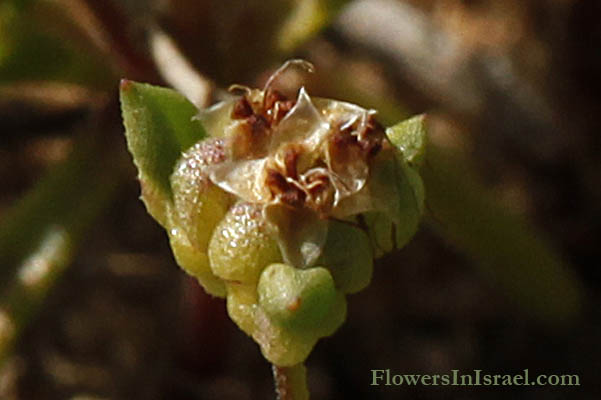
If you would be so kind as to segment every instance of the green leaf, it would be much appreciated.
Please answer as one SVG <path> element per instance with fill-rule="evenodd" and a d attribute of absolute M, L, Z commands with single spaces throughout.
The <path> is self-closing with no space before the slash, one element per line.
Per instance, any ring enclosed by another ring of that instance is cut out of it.
<path fill-rule="evenodd" d="M 419 167 L 423 161 L 425 155 L 426 139 L 426 126 L 425 115 L 422 114 L 403 121 L 387 129 L 386 133 L 391 142 L 401 151 L 406 162 L 411 166 L 415 166 Z"/>
<path fill-rule="evenodd" d="M 171 89 L 124 80 L 120 84 L 121 105 L 128 146 L 138 170 L 142 191 L 142 198 L 150 214 L 162 225 L 166 227 L 166 207 L 171 202 L 172 194 L 169 178 L 181 153 L 198 141 L 207 136 L 200 122 L 194 119 L 197 109 L 185 97 Z"/>

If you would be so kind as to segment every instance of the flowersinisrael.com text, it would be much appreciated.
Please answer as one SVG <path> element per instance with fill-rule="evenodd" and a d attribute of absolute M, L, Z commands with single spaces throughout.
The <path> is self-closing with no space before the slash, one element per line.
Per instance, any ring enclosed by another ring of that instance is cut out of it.
<path fill-rule="evenodd" d="M 580 386 L 580 379 L 579 375 L 573 374 L 540 374 L 531 376 L 528 369 L 524 369 L 521 374 L 495 374 L 485 373 L 481 370 L 476 369 L 468 373 L 462 373 L 458 370 L 451 370 L 449 374 L 395 374 L 389 369 L 372 369 L 370 384 L 373 386 L 414 386 L 418 385 L 429 386 Z"/>

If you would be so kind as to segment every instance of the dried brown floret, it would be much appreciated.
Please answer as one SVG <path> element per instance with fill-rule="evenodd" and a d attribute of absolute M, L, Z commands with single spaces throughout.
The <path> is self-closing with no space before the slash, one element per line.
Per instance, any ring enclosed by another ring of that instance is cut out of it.
<path fill-rule="evenodd" d="M 252 101 L 253 92 L 246 93 L 239 98 L 233 105 L 231 113 L 231 119 L 241 121 L 233 137 L 233 149 L 234 158 L 239 159 L 248 159 L 257 158 L 265 154 L 266 148 L 268 144 L 268 139 L 274 126 L 281 121 L 290 110 L 294 107 L 295 101 L 289 100 L 279 92 L 269 88 L 263 95 L 263 101 Z"/>
<path fill-rule="evenodd" d="M 252 108 L 246 96 L 242 96 L 235 102 L 232 111 L 231 115 L 232 119 L 244 119 L 250 117 L 254 113 Z"/>
<path fill-rule="evenodd" d="M 277 125 L 295 105 L 296 101 L 287 99 L 285 96 L 276 90 L 269 88 L 265 92 L 263 105 L 265 114 L 270 122 L 271 125 Z"/>
<path fill-rule="evenodd" d="M 383 140 L 385 136 L 383 127 L 370 114 L 364 124 L 359 124 L 356 120 L 353 124 L 341 123 L 330 137 L 332 148 L 340 162 L 347 162 L 357 155 L 361 157 L 363 160 L 367 161 L 373 157 L 381 150 Z"/>
<path fill-rule="evenodd" d="M 244 119 L 233 137 L 233 144 L 232 149 L 234 158 L 239 159 L 257 158 L 263 154 L 270 132 L 269 122 L 262 115 L 252 114 Z"/>
<path fill-rule="evenodd" d="M 291 207 L 303 207 L 305 200 L 307 194 L 296 185 L 285 178 L 282 173 L 274 169 L 268 169 L 265 183 L 274 198 Z"/>
<path fill-rule="evenodd" d="M 308 193 L 308 195 L 310 208 L 319 213 L 320 217 L 326 217 L 333 205 L 335 189 L 328 175 L 320 171 L 316 171 L 316 172 L 307 176 L 305 182 L 305 187 Z"/>
<path fill-rule="evenodd" d="M 273 109 L 277 102 L 282 102 L 288 99 L 280 92 L 272 88 L 268 88 L 265 92 L 263 102 L 263 110 L 269 110 Z"/>
<path fill-rule="evenodd" d="M 253 114 L 247 118 L 247 122 L 251 129 L 251 131 L 254 140 L 261 140 L 263 136 L 268 134 L 268 131 L 271 127 L 269 122 L 265 116 L 258 114 Z"/>
<path fill-rule="evenodd" d="M 287 177 L 294 179 L 298 178 L 297 164 L 300 154 L 303 151 L 302 146 L 288 146 L 284 151 L 284 159 L 285 173 Z"/>
<path fill-rule="evenodd" d="M 368 158 L 374 157 L 382 148 L 382 144 L 384 140 L 385 134 L 383 126 L 371 115 L 367 118 L 367 121 L 362 130 L 358 135 L 359 139 L 358 142 L 364 152 Z"/>

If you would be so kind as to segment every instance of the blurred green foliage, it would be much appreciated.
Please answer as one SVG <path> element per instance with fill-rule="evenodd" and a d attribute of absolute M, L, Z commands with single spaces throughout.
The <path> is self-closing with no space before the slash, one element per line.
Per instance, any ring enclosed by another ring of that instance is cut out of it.
<path fill-rule="evenodd" d="M 472 259 L 475 266 L 521 310 L 550 325 L 567 325 L 580 315 L 585 300 L 581 285 L 560 254 L 544 239 L 544 235 L 528 224 L 526 220 L 506 209 L 484 188 L 472 167 L 460 154 L 432 145 L 427 148 L 428 156 L 422 174 L 426 185 L 427 201 L 432 217 L 431 224 L 436 227 L 439 233 Z"/>
<path fill-rule="evenodd" d="M 69 26 L 74 25 L 72 21 L 60 20 L 67 17 L 55 12 L 55 19 L 48 21 L 43 8 L 45 1 L 41 0 L 37 3 L 33 1 L 12 1 L 8 0 L 0 4 L 0 85 L 23 81 L 59 81 L 80 84 L 95 88 L 106 88 L 114 84 L 114 77 L 105 58 L 98 54 L 93 47 L 87 47 L 80 42 L 69 37 L 61 36 L 57 29 L 51 27 Z"/>

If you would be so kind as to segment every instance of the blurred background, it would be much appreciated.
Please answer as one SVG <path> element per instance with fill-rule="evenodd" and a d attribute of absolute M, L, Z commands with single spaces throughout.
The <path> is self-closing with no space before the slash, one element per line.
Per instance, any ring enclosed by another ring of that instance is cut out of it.
<path fill-rule="evenodd" d="M 0 399 L 275 399 L 270 368 L 256 345 L 227 318 L 223 300 L 210 298 L 174 264 L 165 233 L 146 213 L 123 134 L 118 101 L 118 84 L 121 77 L 177 88 L 200 108 L 218 100 L 231 83 L 260 86 L 284 60 L 298 56 L 316 64 L 313 76 L 286 75 L 292 85 L 305 84 L 310 94 L 346 100 L 379 110 L 379 118 L 387 126 L 416 113 L 428 112 L 430 131 L 427 161 L 422 169 L 427 193 L 427 211 L 420 231 L 407 247 L 378 261 L 370 288 L 349 297 L 348 321 L 333 337 L 321 340 L 307 362 L 310 388 L 315 399 L 507 399 L 598 399 L 601 392 L 601 295 L 601 137 L 601 3 L 591 0 L 421 0 L 262 0 L 1 0 L 0 15 Z M 486 373 L 579 374 L 580 387 L 370 387 L 371 369 L 390 369 L 393 373 L 438 374 L 479 369 Z"/>

